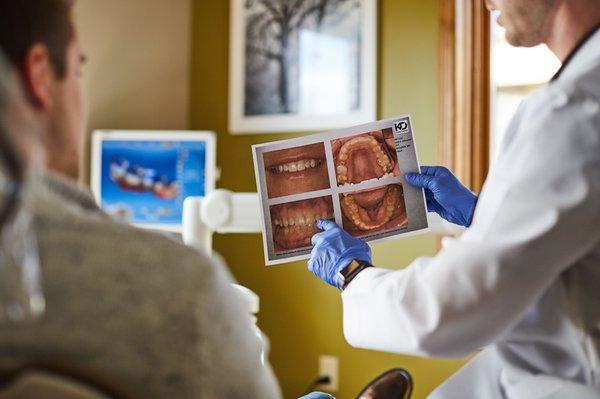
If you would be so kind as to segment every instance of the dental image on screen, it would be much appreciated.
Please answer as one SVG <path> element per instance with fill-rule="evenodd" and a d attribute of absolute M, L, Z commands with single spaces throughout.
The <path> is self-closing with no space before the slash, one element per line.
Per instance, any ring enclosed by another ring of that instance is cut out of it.
<path fill-rule="evenodd" d="M 183 201 L 187 196 L 205 196 L 206 143 L 199 141 L 152 141 L 104 140 L 101 149 L 101 206 L 109 214 L 123 221 L 136 224 L 169 225 L 181 225 Z"/>

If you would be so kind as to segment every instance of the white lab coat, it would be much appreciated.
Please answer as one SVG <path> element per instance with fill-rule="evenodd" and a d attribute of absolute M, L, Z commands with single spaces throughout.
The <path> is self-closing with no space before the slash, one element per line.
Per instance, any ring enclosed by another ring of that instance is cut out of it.
<path fill-rule="evenodd" d="M 534 94 L 523 103 L 509 127 L 498 160 L 489 175 L 479 200 L 472 225 L 460 238 L 446 241 L 442 249 L 435 257 L 417 259 L 405 269 L 396 271 L 374 268 L 362 271 L 343 293 L 344 334 L 350 344 L 357 347 L 407 354 L 437 357 L 464 357 L 480 348 L 484 348 L 476 358 L 432 394 L 433 398 L 528 398 L 546 397 L 553 393 L 559 397 L 578 397 L 566 394 L 569 381 L 600 391 L 600 34 L 598 30 L 577 53 L 558 80 Z"/>

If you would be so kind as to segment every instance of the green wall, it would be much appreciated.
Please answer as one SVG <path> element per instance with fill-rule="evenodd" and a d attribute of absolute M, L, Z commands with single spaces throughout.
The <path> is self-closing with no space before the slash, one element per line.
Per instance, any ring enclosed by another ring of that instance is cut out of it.
<path fill-rule="evenodd" d="M 286 398 L 297 398 L 316 376 L 319 354 L 328 354 L 340 357 L 340 399 L 353 398 L 363 386 L 379 373 L 393 367 L 404 367 L 412 373 L 416 386 L 413 398 L 422 398 L 457 369 L 462 362 L 432 360 L 353 349 L 345 341 L 342 334 L 341 300 L 338 292 L 318 280 L 307 271 L 305 261 L 271 268 L 264 267 L 261 236 L 257 235 L 222 235 L 215 238 L 215 250 L 224 255 L 235 277 L 243 284 L 257 292 L 261 299 L 260 326 L 270 338 L 272 344 L 271 361 Z M 386 118 L 409 112 L 413 116 L 422 163 L 436 162 L 437 139 L 437 0 L 381 0 L 379 10 L 379 117 Z M 237 191 L 256 191 L 251 152 L 252 144 L 292 137 L 292 135 L 265 135 L 231 136 L 228 128 L 229 0 L 193 0 L 191 128 L 218 131 L 218 162 L 223 171 L 219 187 Z M 418 256 L 433 255 L 436 241 L 432 235 L 374 245 L 374 263 L 391 268 L 402 267 Z"/>

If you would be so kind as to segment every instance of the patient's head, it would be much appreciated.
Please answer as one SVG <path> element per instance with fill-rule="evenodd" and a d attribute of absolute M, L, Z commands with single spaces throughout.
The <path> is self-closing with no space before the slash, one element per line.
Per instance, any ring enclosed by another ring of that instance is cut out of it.
<path fill-rule="evenodd" d="M 86 117 L 86 112 L 81 79 L 82 73 L 82 65 L 85 60 L 72 19 L 73 0 L 0 0 L 0 47 L 18 70 L 26 95 L 33 108 L 35 117 L 43 127 L 43 136 L 48 168 L 74 178 L 78 177 L 78 166 Z"/>
<path fill-rule="evenodd" d="M 6 240 L 5 229 L 19 210 L 22 202 L 23 184 L 26 179 L 25 171 L 27 166 L 36 163 L 38 142 L 35 138 L 36 129 L 32 120 L 31 109 L 27 104 L 18 85 L 16 73 L 8 64 L 0 50 L 0 226 L 2 230 L 2 238 Z M 13 239 L 12 234 L 9 239 Z"/>

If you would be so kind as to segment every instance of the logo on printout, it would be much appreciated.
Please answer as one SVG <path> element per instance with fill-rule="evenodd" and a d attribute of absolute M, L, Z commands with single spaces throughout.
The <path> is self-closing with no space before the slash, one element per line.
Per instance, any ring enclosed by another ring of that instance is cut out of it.
<path fill-rule="evenodd" d="M 403 119 L 399 121 L 395 122 L 393 127 L 394 129 L 394 133 L 398 133 L 402 134 L 405 133 L 409 133 L 410 129 L 409 121 L 408 118 L 407 119 Z"/>

